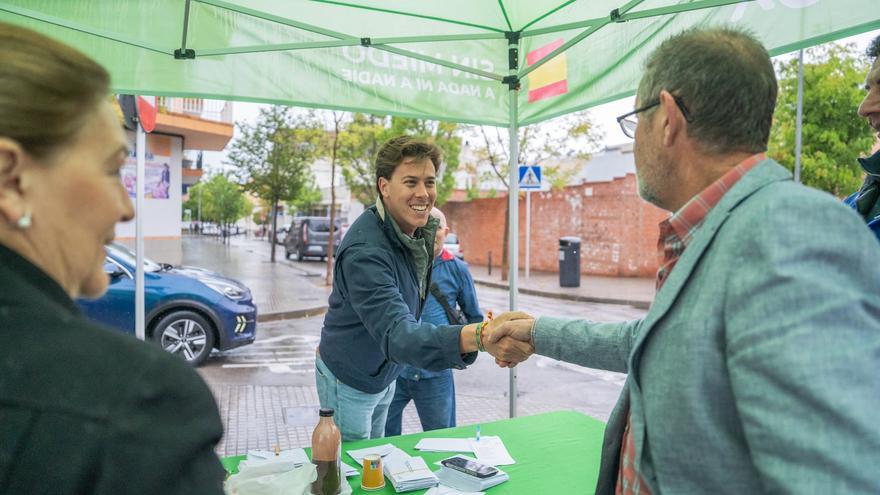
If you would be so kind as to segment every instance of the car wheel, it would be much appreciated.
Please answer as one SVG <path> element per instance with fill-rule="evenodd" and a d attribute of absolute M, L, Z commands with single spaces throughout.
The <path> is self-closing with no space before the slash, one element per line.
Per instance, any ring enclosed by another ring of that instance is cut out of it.
<path fill-rule="evenodd" d="M 291 253 L 285 247 L 285 258 L 288 260 L 290 260 L 291 256 Z"/>
<path fill-rule="evenodd" d="M 197 366 L 203 363 L 209 355 L 214 345 L 214 333 L 211 325 L 201 314 L 188 310 L 177 310 L 167 314 L 157 321 L 152 332 L 152 339 L 160 345 L 167 352 L 180 356 L 193 366 Z"/>

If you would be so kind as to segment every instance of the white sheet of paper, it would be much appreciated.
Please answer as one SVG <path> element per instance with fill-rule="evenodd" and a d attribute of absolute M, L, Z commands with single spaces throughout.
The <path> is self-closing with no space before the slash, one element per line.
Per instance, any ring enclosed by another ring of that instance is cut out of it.
<path fill-rule="evenodd" d="M 285 461 L 291 461 L 298 465 L 310 463 L 311 461 L 303 449 L 295 449 L 283 450 L 276 456 L 274 452 L 265 450 L 252 450 L 247 452 L 247 460 L 252 461 L 268 460 Z"/>
<path fill-rule="evenodd" d="M 428 490 L 424 495 L 485 495 L 485 492 L 464 492 L 456 489 L 441 484 Z"/>
<path fill-rule="evenodd" d="M 357 450 L 351 450 L 347 451 L 348 455 L 352 457 L 356 461 L 358 465 L 363 465 L 363 458 L 369 454 L 378 454 L 383 457 L 392 452 L 395 448 L 395 446 L 391 444 L 385 444 Z"/>
<path fill-rule="evenodd" d="M 342 467 L 345 477 L 349 477 L 356 476 L 360 474 L 360 471 L 356 468 L 344 462 L 341 462 Z"/>
<path fill-rule="evenodd" d="M 415 445 L 415 449 L 422 451 L 433 452 L 472 452 L 471 442 L 474 438 L 423 438 Z"/>
<path fill-rule="evenodd" d="M 471 440 L 470 444 L 475 455 L 479 462 L 496 466 L 515 464 L 515 460 L 509 454 L 500 437 L 496 436 L 482 436 L 480 440 Z"/>

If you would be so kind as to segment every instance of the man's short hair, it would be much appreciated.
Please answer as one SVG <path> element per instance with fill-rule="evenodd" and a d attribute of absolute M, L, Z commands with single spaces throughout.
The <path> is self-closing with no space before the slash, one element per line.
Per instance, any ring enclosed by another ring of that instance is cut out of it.
<path fill-rule="evenodd" d="M 766 49 L 750 34 L 739 29 L 727 27 L 689 29 L 666 40 L 648 57 L 638 91 L 639 105 L 651 104 L 658 98 L 662 89 L 680 98 L 692 119 L 687 128 L 687 134 L 698 142 L 704 152 L 719 154 L 738 152 L 758 152 L 766 150 L 777 96 L 777 82 L 773 66 Z"/>
<path fill-rule="evenodd" d="M 384 178 L 390 181 L 391 177 L 398 166 L 407 159 L 413 159 L 420 161 L 429 158 L 432 162 L 436 173 L 440 166 L 443 152 L 435 145 L 411 136 L 399 136 L 388 141 L 380 148 L 376 160 L 376 190 L 380 195 L 379 184 L 379 179 Z"/>
<path fill-rule="evenodd" d="M 867 56 L 873 60 L 876 60 L 880 55 L 880 35 L 876 36 L 870 43 L 866 51 Z"/>

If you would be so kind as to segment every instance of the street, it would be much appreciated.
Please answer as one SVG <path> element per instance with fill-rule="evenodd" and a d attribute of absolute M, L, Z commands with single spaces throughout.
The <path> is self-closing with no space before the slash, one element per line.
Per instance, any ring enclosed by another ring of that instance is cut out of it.
<path fill-rule="evenodd" d="M 279 444 L 282 448 L 307 445 L 314 421 L 310 418 L 318 404 L 314 381 L 314 358 L 324 316 L 260 322 L 256 343 L 226 352 L 216 352 L 199 370 L 217 397 L 226 427 L 226 438 L 218 451 L 222 455 L 234 455 L 255 447 L 266 448 Z M 328 291 L 320 274 L 326 265 L 318 260 L 300 262 L 284 260 L 283 249 L 278 250 L 276 264 L 267 263 L 269 248 L 266 242 L 237 239 L 225 248 L 214 239 L 190 238 L 185 242 L 184 263 L 213 268 L 211 264 L 251 286 L 255 300 L 304 299 L 325 304 Z M 574 409 L 606 421 L 622 387 L 625 375 L 585 368 L 539 356 L 535 356 L 517 367 L 517 414 L 524 415 L 563 409 Z M 458 425 L 475 424 L 508 417 L 509 370 L 498 368 L 490 356 L 484 354 L 468 369 L 455 372 Z M 519 309 L 534 315 L 548 315 L 604 321 L 617 321 L 641 317 L 646 311 L 628 306 L 566 301 L 547 297 L 519 295 Z M 508 291 L 477 285 L 477 293 L 483 311 L 503 312 L 508 306 Z M 414 407 L 410 405 L 404 415 L 403 433 L 421 431 Z M 285 279 L 297 289 L 295 293 L 269 295 L 260 291 L 273 291 Z M 187 252 L 198 252 L 198 260 L 187 259 Z"/>

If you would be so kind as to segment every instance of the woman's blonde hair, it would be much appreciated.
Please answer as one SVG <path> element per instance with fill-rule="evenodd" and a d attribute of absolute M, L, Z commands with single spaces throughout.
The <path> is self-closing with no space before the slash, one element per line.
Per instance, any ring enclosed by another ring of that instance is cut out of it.
<path fill-rule="evenodd" d="M 83 123 L 109 93 L 109 76 L 105 69 L 79 51 L 34 31 L 6 23 L 0 23 L 0 135 L 15 140 L 33 157 L 43 158 L 74 138 Z"/>

